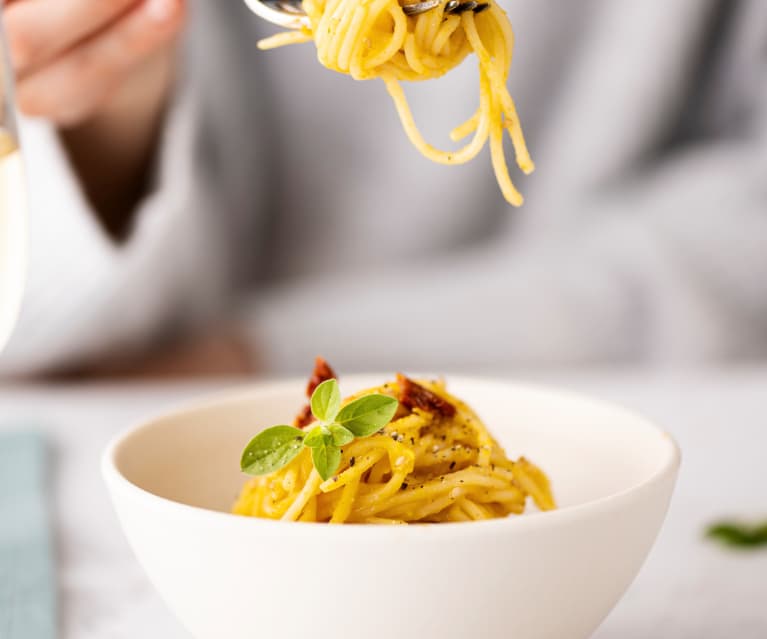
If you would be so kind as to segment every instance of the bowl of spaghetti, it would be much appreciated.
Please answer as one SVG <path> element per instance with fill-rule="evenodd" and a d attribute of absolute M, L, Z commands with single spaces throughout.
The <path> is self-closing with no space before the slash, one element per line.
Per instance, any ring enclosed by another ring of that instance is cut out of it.
<path fill-rule="evenodd" d="M 169 607 L 197 639 L 274 637 L 326 639 L 362 635 L 370 639 L 477 636 L 486 639 L 584 639 L 592 634 L 633 580 L 658 534 L 671 498 L 679 464 L 679 449 L 660 428 L 619 407 L 565 392 L 495 380 L 455 377 L 372 375 L 337 379 L 318 365 L 308 389 L 300 380 L 262 383 L 150 419 L 115 439 L 104 453 L 102 469 L 124 532 L 144 569 Z"/>

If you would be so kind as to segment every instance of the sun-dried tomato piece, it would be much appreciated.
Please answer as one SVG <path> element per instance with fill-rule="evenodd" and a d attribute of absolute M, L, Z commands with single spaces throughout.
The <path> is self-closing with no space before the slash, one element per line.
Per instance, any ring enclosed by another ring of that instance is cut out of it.
<path fill-rule="evenodd" d="M 399 390 L 398 398 L 401 405 L 411 410 L 416 408 L 445 417 L 451 417 L 455 415 L 457 409 L 453 405 L 435 393 L 424 387 L 402 374 L 398 374 L 397 379 Z"/>
<path fill-rule="evenodd" d="M 307 386 L 307 397 L 311 398 L 311 397 L 318 386 L 322 383 L 330 379 L 337 379 L 336 374 L 324 358 L 318 356 L 315 360 L 315 367 Z"/>
<path fill-rule="evenodd" d="M 297 428 L 303 429 L 304 428 L 314 421 L 314 418 L 309 404 L 306 404 L 301 411 L 296 417 L 294 421 L 293 425 Z"/>
<path fill-rule="evenodd" d="M 337 378 L 336 374 L 324 358 L 318 356 L 315 361 L 315 367 L 307 385 L 306 394 L 310 399 L 318 386 L 326 380 Z M 310 404 L 306 404 L 294 420 L 294 426 L 298 428 L 304 428 L 314 421 Z"/>

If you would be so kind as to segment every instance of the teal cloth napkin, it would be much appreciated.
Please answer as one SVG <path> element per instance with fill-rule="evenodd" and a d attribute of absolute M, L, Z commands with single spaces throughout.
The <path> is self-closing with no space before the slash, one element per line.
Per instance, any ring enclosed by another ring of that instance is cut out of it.
<path fill-rule="evenodd" d="M 0 638 L 5 639 L 56 639 L 56 583 L 53 558 L 48 497 L 48 452 L 42 435 L 30 432 L 5 433 L 0 430 Z"/>

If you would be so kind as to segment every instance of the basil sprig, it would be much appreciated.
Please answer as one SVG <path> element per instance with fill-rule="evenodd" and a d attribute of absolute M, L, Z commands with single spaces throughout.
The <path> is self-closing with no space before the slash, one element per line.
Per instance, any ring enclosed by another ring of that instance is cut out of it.
<path fill-rule="evenodd" d="M 311 411 L 317 422 L 310 430 L 306 431 L 287 425 L 274 426 L 261 432 L 250 441 L 242 453 L 241 468 L 246 474 L 257 476 L 270 474 L 282 468 L 292 461 L 304 447 L 311 449 L 313 464 L 324 481 L 331 478 L 337 471 L 341 461 L 342 447 L 351 443 L 354 439 L 367 437 L 381 430 L 395 416 L 399 402 L 394 398 L 379 394 L 366 395 L 351 402 L 342 408 L 340 391 L 337 380 L 331 379 L 319 385 L 313 393 L 310 401 Z"/>
<path fill-rule="evenodd" d="M 706 532 L 708 537 L 716 540 L 725 545 L 738 548 L 746 548 L 767 547 L 767 521 L 760 524 L 749 525 L 738 522 L 721 522 L 710 526 Z"/>

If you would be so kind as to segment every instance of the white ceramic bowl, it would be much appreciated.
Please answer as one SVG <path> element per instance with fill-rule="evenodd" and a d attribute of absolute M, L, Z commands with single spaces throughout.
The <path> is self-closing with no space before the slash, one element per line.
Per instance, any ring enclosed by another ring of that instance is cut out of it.
<path fill-rule="evenodd" d="M 343 639 L 360 636 L 369 639 L 503 639 L 582 639 L 591 635 L 634 579 L 658 533 L 669 504 L 679 464 L 679 451 L 670 437 L 655 426 L 621 408 L 568 393 L 477 379 L 449 378 L 449 390 L 472 404 L 513 457 L 525 454 L 549 472 L 561 510 L 485 522 L 415 526 L 335 526 L 274 522 L 226 514 L 245 478 L 238 471 L 241 448 L 260 428 L 287 421 L 302 403 L 303 380 L 268 384 L 155 418 L 116 439 L 104 453 L 103 472 L 126 535 L 147 574 L 174 613 L 197 639 Z M 342 379 L 345 394 L 389 376 Z"/>

